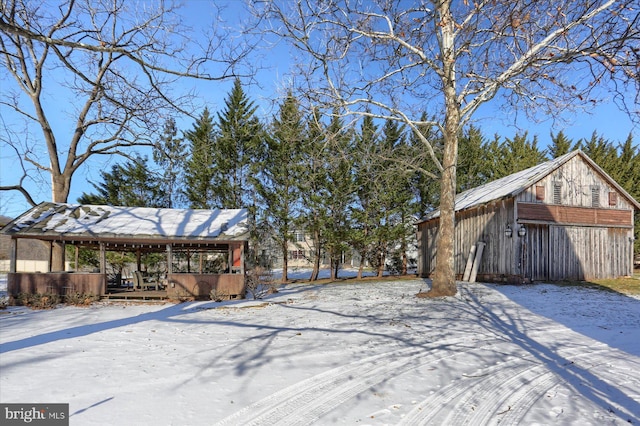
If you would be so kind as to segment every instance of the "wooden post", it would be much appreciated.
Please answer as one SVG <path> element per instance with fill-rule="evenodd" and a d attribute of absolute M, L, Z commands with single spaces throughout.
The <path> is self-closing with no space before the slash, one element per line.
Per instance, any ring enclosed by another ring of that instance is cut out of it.
<path fill-rule="evenodd" d="M 476 246 L 475 244 L 471 246 L 464 273 L 463 277 L 463 281 L 469 281 L 470 276 L 472 267 L 474 262 L 476 250 Z"/>
<path fill-rule="evenodd" d="M 47 270 L 48 272 L 52 272 L 53 256 L 53 241 L 49 241 L 49 251 L 48 266 Z"/>
<path fill-rule="evenodd" d="M 486 244 L 482 242 L 478 242 L 477 244 L 476 253 L 471 272 L 469 280 L 469 282 L 476 282 L 476 279 L 477 273 L 479 269 L 484 248 Z"/>
<path fill-rule="evenodd" d="M 18 272 L 17 271 L 17 254 L 18 248 L 17 239 L 15 238 L 11 238 L 10 257 L 10 267 L 9 272 L 14 273 Z"/>
<path fill-rule="evenodd" d="M 106 246 L 104 242 L 100 242 L 99 248 L 100 250 L 100 272 L 102 275 L 104 279 L 103 284 L 103 294 L 106 294 L 107 290 L 108 281 L 106 273 Z"/>
<path fill-rule="evenodd" d="M 136 259 L 137 271 L 140 271 L 141 269 L 141 252 L 139 247 L 136 251 Z"/>
<path fill-rule="evenodd" d="M 166 246 L 167 250 L 167 274 L 169 275 L 173 273 L 172 265 L 173 261 L 172 245 L 171 244 L 167 244 Z"/>

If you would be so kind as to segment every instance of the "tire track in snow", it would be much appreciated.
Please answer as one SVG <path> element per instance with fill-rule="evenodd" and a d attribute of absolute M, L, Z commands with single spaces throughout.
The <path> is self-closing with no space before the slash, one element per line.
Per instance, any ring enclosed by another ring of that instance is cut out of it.
<path fill-rule="evenodd" d="M 499 363 L 483 370 L 483 377 L 473 385 L 467 380 L 463 379 L 459 379 L 423 401 L 414 407 L 402 420 L 399 424 L 408 426 L 417 425 L 444 424 L 453 424 L 448 418 L 452 411 L 451 405 L 446 403 L 463 398 L 470 398 L 474 396 L 475 392 L 481 391 L 486 393 L 496 389 L 496 383 L 501 383 L 511 377 L 516 377 L 531 369 L 531 365 L 521 365 L 522 360 L 511 359 L 510 361 Z M 445 412 L 447 419 L 437 418 L 441 412 Z"/>
<path fill-rule="evenodd" d="M 468 335 L 439 341 L 416 347 L 411 347 L 371 356 L 325 372 L 290 386 L 240 410 L 217 423 L 219 425 L 263 425 L 267 424 L 292 425 L 307 425 L 354 396 L 387 379 L 395 377 L 404 372 L 463 353 L 505 341 L 491 336 L 485 340 L 469 341 Z"/>
<path fill-rule="evenodd" d="M 496 364 L 482 371 L 484 379 L 479 383 L 471 385 L 465 380 L 456 381 L 437 394 L 431 396 L 415 407 L 402 419 L 400 425 L 457 424 L 489 424 L 491 418 L 503 412 L 509 415 L 500 418 L 501 423 L 514 425 L 521 424 L 522 419 L 533 405 L 552 387 L 564 381 L 545 364 L 536 364 L 535 359 L 530 359 L 514 354 L 509 355 L 516 356 L 505 363 Z M 608 354 L 605 344 L 602 349 L 585 353 L 583 348 L 579 347 L 559 351 L 558 357 L 575 360 L 586 357 L 592 358 L 600 353 Z M 458 399 L 454 406 L 446 403 Z M 440 415 L 447 418 L 436 418 Z M 447 413 L 441 414 L 445 409 Z M 479 407 L 473 409 L 468 407 Z"/>

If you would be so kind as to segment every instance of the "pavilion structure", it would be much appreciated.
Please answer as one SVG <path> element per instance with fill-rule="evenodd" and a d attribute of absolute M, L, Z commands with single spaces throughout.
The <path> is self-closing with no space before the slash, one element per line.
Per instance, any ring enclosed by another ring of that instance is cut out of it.
<path fill-rule="evenodd" d="M 163 253 L 166 257 L 166 274 L 159 283 L 165 290 L 168 299 L 208 298 L 212 292 L 231 298 L 243 298 L 246 292 L 245 255 L 248 249 L 249 231 L 247 209 L 175 209 L 84 205 L 44 202 L 27 211 L 1 229 L 0 233 L 11 237 L 10 266 L 8 277 L 8 294 L 15 297 L 21 293 L 59 294 L 78 293 L 102 296 L 107 293 L 108 280 L 106 252 L 110 251 L 135 253 L 138 271 L 141 267 L 141 257 L 148 253 Z M 33 272 L 18 271 L 16 267 L 20 255 L 17 244 L 19 239 L 36 239 L 48 244 L 50 253 L 47 271 Z M 56 268 L 52 255 L 56 246 L 69 253 L 68 246 L 75 247 L 75 270 L 64 270 L 64 266 Z M 91 271 L 82 271 L 77 267 L 80 248 L 92 249 L 99 253 L 99 267 Z M 217 270 L 212 270 L 206 266 L 216 259 Z"/>

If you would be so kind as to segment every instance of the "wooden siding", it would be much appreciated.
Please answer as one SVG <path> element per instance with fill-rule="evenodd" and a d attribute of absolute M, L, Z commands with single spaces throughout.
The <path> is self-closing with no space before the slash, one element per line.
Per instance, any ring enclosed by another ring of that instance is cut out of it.
<path fill-rule="evenodd" d="M 232 299 L 237 298 L 244 298 L 246 291 L 245 274 L 202 274 L 176 273 L 167 275 L 168 284 L 167 289 L 167 296 L 172 299 L 190 298 L 191 299 L 209 299 L 213 289 L 221 296 Z"/>
<path fill-rule="evenodd" d="M 456 213 L 454 260 L 455 274 L 461 277 L 464 271 L 471 246 L 481 241 L 486 244 L 478 274 L 479 276 L 488 275 L 499 277 L 508 277 L 515 274 L 518 264 L 517 257 L 513 254 L 518 252 L 519 242 L 516 225 L 513 218 L 513 199 L 494 202 L 485 206 Z M 418 224 L 418 236 L 420 259 L 417 272 L 422 276 L 429 276 L 435 270 L 436 240 L 439 223 L 438 218 Z M 505 236 L 505 230 L 508 223 L 513 229 L 513 236 L 509 238 Z"/>
<path fill-rule="evenodd" d="M 532 203 L 559 204 L 567 206 L 588 207 L 593 207 L 593 190 L 597 189 L 601 208 L 608 208 L 633 211 L 635 207 L 623 196 L 618 196 L 616 205 L 610 206 L 604 200 L 609 200 L 609 192 L 617 193 L 616 188 L 606 179 L 588 164 L 579 156 L 575 156 L 566 163 L 542 179 L 527 188 L 517 196 L 517 203 Z M 554 191 L 554 184 L 560 184 L 560 198 L 559 203 L 554 203 L 553 197 Z M 544 200 L 537 200 L 541 190 L 545 195 Z M 543 186 L 544 190 L 536 189 Z"/>
<path fill-rule="evenodd" d="M 526 228 L 527 232 L 525 241 L 523 246 L 524 260 L 523 270 L 525 279 L 529 281 L 543 281 L 549 279 L 549 225 L 526 224 Z"/>
<path fill-rule="evenodd" d="M 632 249 L 631 230 L 618 228 L 563 226 L 551 225 L 549 229 L 549 247 L 548 252 L 550 261 L 549 280 L 583 280 L 623 276 L 632 274 Z"/>
<path fill-rule="evenodd" d="M 49 273 L 9 273 L 7 283 L 8 294 L 15 297 L 21 293 L 38 294 L 52 294 L 63 295 L 75 293 L 96 295 L 97 296 L 105 294 L 107 278 L 105 274 L 95 273 L 84 273 L 53 272 Z"/>
<path fill-rule="evenodd" d="M 633 227 L 633 212 L 629 210 L 577 207 L 530 203 L 518 203 L 518 220 L 529 220 L 563 224 L 573 224 Z"/>

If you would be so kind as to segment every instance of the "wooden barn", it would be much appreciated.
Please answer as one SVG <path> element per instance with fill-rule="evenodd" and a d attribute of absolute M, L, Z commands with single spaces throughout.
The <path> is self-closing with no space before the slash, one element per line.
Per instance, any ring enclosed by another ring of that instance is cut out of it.
<path fill-rule="evenodd" d="M 632 275 L 633 269 L 634 211 L 640 209 L 640 204 L 634 199 L 583 152 L 576 150 L 553 160 L 458 194 L 455 200 L 455 269 L 458 280 L 476 276 L 478 281 L 519 283 L 536 281 L 581 280 L 597 278 L 608 278 Z M 439 209 L 429 214 L 417 224 L 417 235 L 419 247 L 418 272 L 422 277 L 429 277 L 435 269 L 436 243 L 439 221 Z"/>
<path fill-rule="evenodd" d="M 244 297 L 246 289 L 245 276 L 245 258 L 249 236 L 247 209 L 203 210 L 81 205 L 45 202 L 34 207 L 6 225 L 0 233 L 11 237 L 10 268 L 8 276 L 8 292 L 12 297 L 23 293 L 56 294 L 62 295 L 79 293 L 101 296 L 106 295 L 109 284 L 106 263 L 106 251 L 135 253 L 137 260 L 138 287 L 153 287 L 157 290 L 162 287 L 167 298 L 208 298 L 213 290 L 230 298 Z M 78 249 L 85 248 L 99 252 L 100 267 L 95 271 L 71 270 L 53 270 L 51 258 L 53 243 L 75 248 L 75 260 L 73 264 L 78 265 Z M 24 254 L 20 252 L 19 240 L 41 241 L 49 245 L 49 259 L 46 270 L 38 272 L 19 270 L 19 260 Z M 165 256 L 165 276 L 155 282 L 142 282 L 140 255 L 157 253 Z M 223 269 L 210 270 L 203 267 L 211 257 L 222 258 Z"/>

